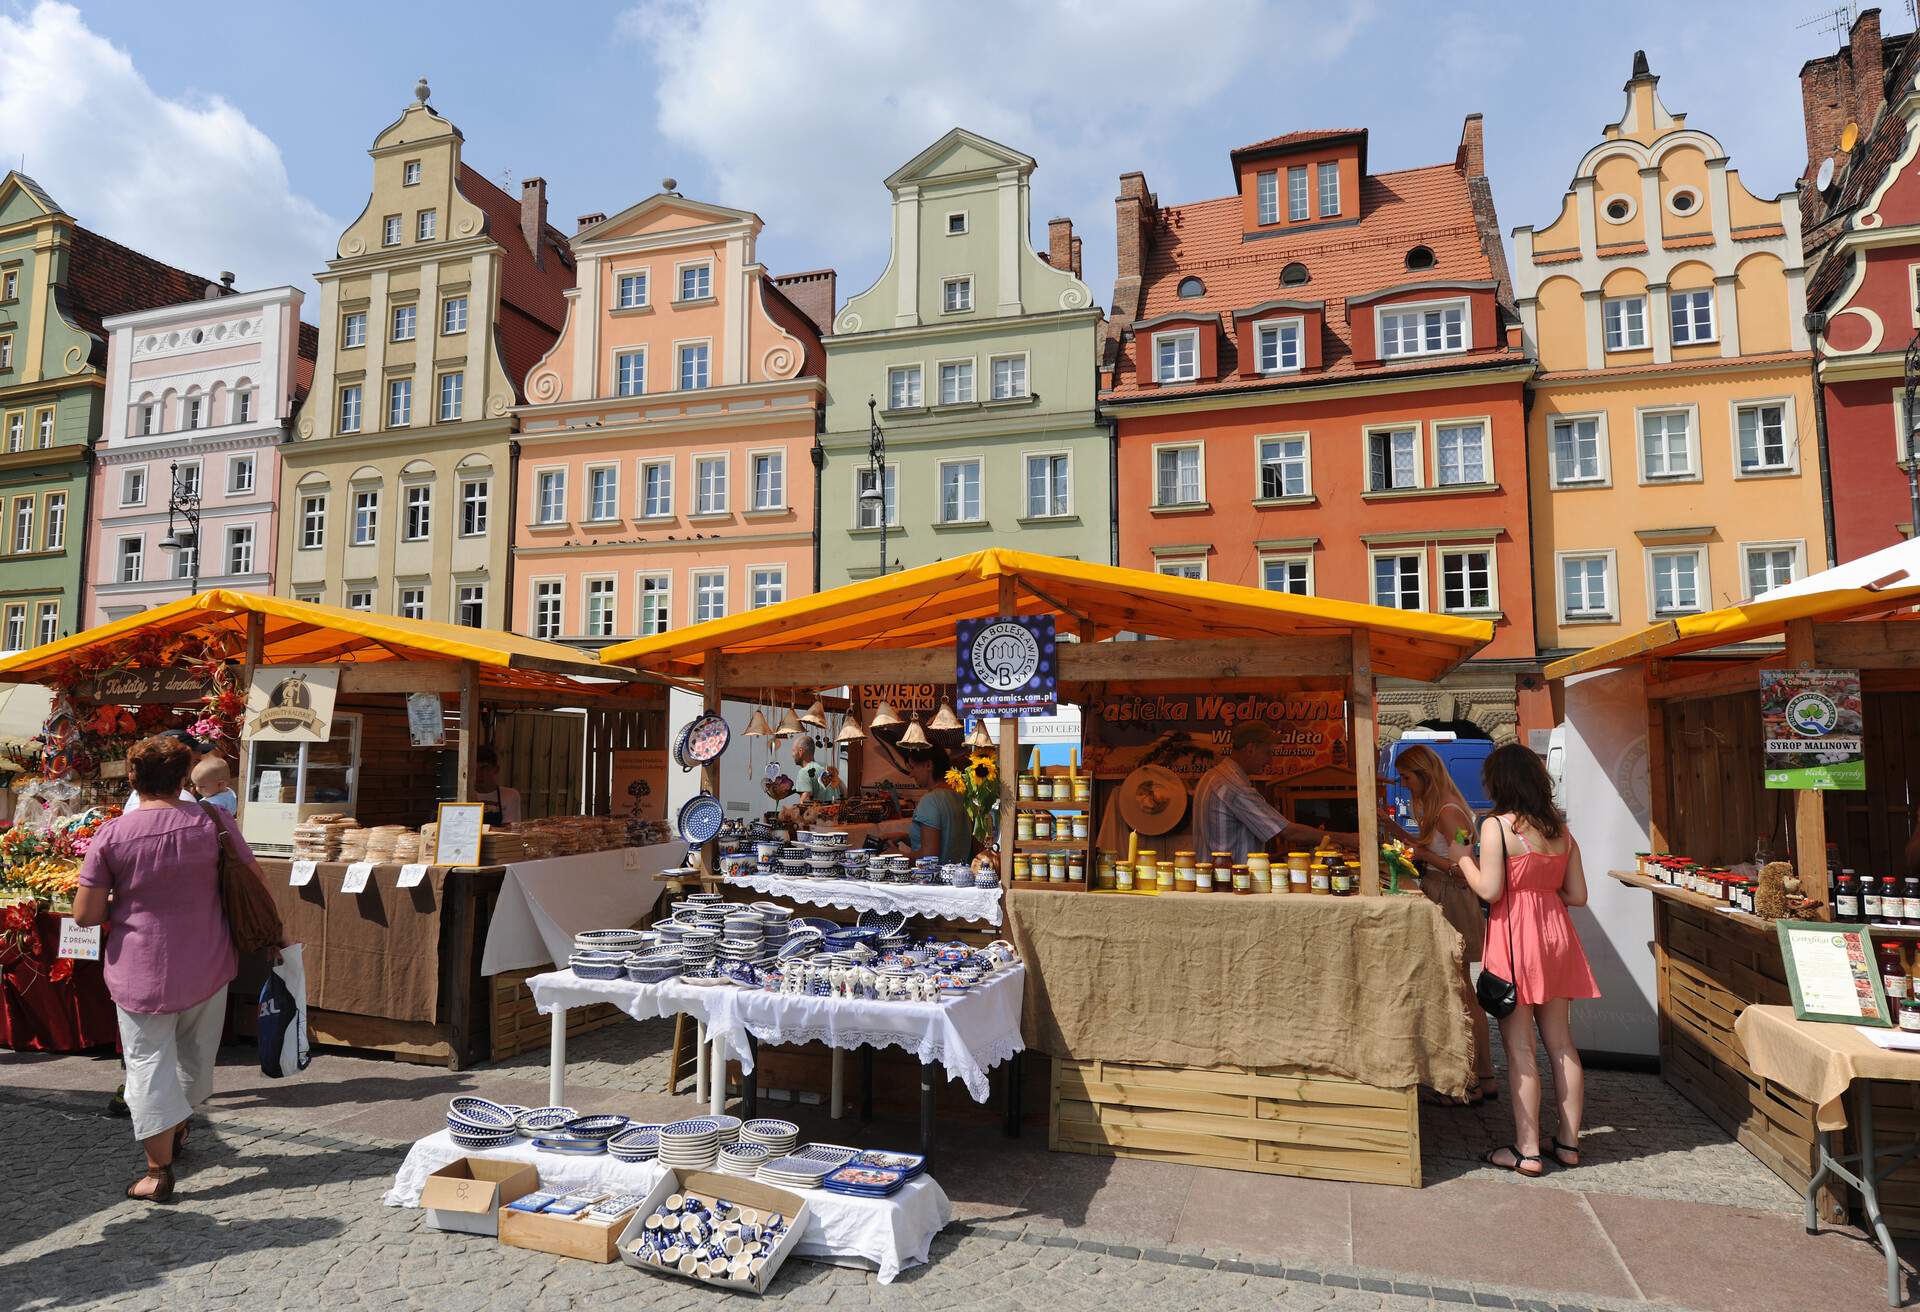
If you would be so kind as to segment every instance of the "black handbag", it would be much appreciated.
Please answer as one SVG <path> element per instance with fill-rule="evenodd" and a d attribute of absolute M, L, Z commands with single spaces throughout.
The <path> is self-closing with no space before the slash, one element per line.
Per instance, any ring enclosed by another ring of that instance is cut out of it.
<path fill-rule="evenodd" d="M 1510 979 L 1503 978 L 1483 966 L 1476 984 L 1476 997 L 1484 1011 L 1494 1020 L 1504 1019 L 1515 1011 L 1519 1003 L 1516 983 Z M 1503 884 L 1512 877 L 1507 869 L 1507 849 L 1504 824 L 1496 820 L 1500 827 L 1503 862 Z M 1508 962 L 1511 971 L 1513 963 L 1511 920 L 1509 916 L 1507 928 Z M 1506 896 L 1508 889 L 1503 887 L 1502 897 Z"/>

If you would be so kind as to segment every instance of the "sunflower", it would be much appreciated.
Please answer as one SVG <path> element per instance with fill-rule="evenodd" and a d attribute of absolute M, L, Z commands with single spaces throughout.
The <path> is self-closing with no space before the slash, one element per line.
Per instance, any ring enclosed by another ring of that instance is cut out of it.
<path fill-rule="evenodd" d="M 965 789 L 967 785 L 967 778 L 960 770 L 954 769 L 948 771 L 945 776 L 945 782 L 947 786 L 957 792 Z"/>
<path fill-rule="evenodd" d="M 997 779 L 997 760 L 992 754 L 976 753 L 971 757 L 969 771 L 973 779 L 982 782 L 990 782 Z"/>

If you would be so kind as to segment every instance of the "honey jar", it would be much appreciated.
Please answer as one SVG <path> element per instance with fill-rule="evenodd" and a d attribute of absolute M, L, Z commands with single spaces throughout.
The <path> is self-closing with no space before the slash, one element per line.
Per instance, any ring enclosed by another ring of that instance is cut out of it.
<path fill-rule="evenodd" d="M 1121 860 L 1115 864 L 1115 888 L 1124 891 L 1132 891 L 1135 885 L 1133 864 Z"/>
<path fill-rule="evenodd" d="M 1049 854 L 1047 858 L 1048 876 L 1050 882 L 1063 883 L 1068 880 L 1068 867 L 1067 854 L 1059 852 Z"/>
<path fill-rule="evenodd" d="M 1330 895 L 1332 891 L 1330 869 L 1325 861 L 1314 861 L 1310 867 L 1308 891 L 1315 895 Z"/>
<path fill-rule="evenodd" d="M 1088 837 L 1088 818 L 1082 814 L 1073 816 L 1071 820 L 1071 829 L 1072 837 L 1077 840 L 1083 840 Z"/>
<path fill-rule="evenodd" d="M 1210 862 L 1203 862 L 1196 865 L 1194 873 L 1195 892 L 1212 893 L 1215 887 L 1214 868 Z"/>
<path fill-rule="evenodd" d="M 1033 824 L 1033 839 L 1040 841 L 1051 841 L 1055 834 L 1055 819 L 1051 812 L 1035 812 L 1032 818 Z"/>
<path fill-rule="evenodd" d="M 1176 892 L 1177 884 L 1174 864 L 1170 861 L 1157 863 L 1157 886 L 1161 892 Z"/>
<path fill-rule="evenodd" d="M 1072 799 L 1077 802 L 1089 802 L 1091 798 L 1091 776 L 1074 776 L 1071 782 L 1072 790 Z"/>
<path fill-rule="evenodd" d="M 1041 775 L 1036 777 L 1036 800 L 1045 801 L 1053 800 L 1054 794 L 1054 785 L 1050 776 Z"/>
<path fill-rule="evenodd" d="M 1031 878 L 1031 858 L 1025 854 L 1016 854 L 1013 858 L 1013 870 L 1012 877 L 1017 880 L 1025 880 Z"/>
<path fill-rule="evenodd" d="M 1027 841 L 1033 840 L 1035 836 L 1034 814 L 1022 812 L 1015 816 L 1016 839 Z"/>
<path fill-rule="evenodd" d="M 1106 854 L 1100 854 L 1096 868 L 1095 887 L 1106 890 L 1114 889 L 1117 883 L 1116 862 L 1113 856 Z"/>
<path fill-rule="evenodd" d="M 1265 876 L 1256 884 L 1248 867 L 1243 865 L 1233 865 L 1232 870 L 1232 886 L 1234 894 L 1247 894 L 1257 891 L 1265 892 L 1268 888 L 1259 885 L 1270 885 L 1270 876 Z"/>
<path fill-rule="evenodd" d="M 1036 785 L 1033 775 L 1021 775 L 1018 780 L 1017 789 L 1018 800 L 1029 801 L 1036 799 Z"/>
<path fill-rule="evenodd" d="M 1071 881 L 1085 881 L 1086 875 L 1085 856 L 1078 854 L 1069 854 L 1067 860 L 1067 878 Z"/>
<path fill-rule="evenodd" d="M 1174 867 L 1175 882 L 1174 891 L 1181 893 L 1192 893 L 1196 891 L 1196 871 L 1189 867 Z"/>
<path fill-rule="evenodd" d="M 1310 892 L 1310 868 L 1305 865 L 1296 865 L 1289 859 L 1286 891 L 1302 894 Z"/>

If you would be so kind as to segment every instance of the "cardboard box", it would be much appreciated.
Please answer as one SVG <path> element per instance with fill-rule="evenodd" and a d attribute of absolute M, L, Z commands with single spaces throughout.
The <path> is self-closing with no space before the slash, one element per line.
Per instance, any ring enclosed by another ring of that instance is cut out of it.
<path fill-rule="evenodd" d="M 625 1264 L 651 1274 L 669 1275 L 699 1284 L 763 1294 L 813 1220 L 811 1211 L 802 1196 L 760 1183 L 711 1172 L 668 1172 L 630 1219 L 617 1244 L 618 1258 Z M 640 1235 L 647 1218 L 673 1193 L 691 1194 L 710 1204 L 719 1197 L 762 1213 L 778 1212 L 788 1219 L 788 1228 L 757 1279 L 706 1278 L 684 1275 L 677 1270 L 640 1261 L 626 1249 L 629 1242 Z"/>
<path fill-rule="evenodd" d="M 572 1217 L 503 1209 L 499 1214 L 499 1237 L 502 1244 L 602 1264 L 615 1262 L 619 1256 L 618 1239 L 636 1213 L 630 1212 L 608 1221 L 602 1221 L 582 1213 Z"/>
<path fill-rule="evenodd" d="M 539 1187 L 538 1171 L 531 1163 L 466 1156 L 432 1173 L 423 1184 L 421 1199 L 428 1224 L 436 1229 L 494 1237 L 499 1234 L 498 1212 L 509 1203 Z"/>

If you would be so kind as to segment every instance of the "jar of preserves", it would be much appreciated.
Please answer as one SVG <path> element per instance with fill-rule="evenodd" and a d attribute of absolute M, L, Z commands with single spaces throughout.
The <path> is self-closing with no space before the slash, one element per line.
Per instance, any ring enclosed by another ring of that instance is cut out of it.
<path fill-rule="evenodd" d="M 1071 833 L 1073 838 L 1077 840 L 1083 840 L 1088 837 L 1088 818 L 1083 814 L 1072 816 L 1071 823 Z"/>
<path fill-rule="evenodd" d="M 1309 866 L 1295 866 L 1290 859 L 1288 868 L 1286 891 L 1303 894 L 1310 892 L 1310 881 L 1311 871 Z"/>
<path fill-rule="evenodd" d="M 1017 880 L 1025 880 L 1031 878 L 1031 857 L 1025 854 L 1016 854 L 1013 858 L 1013 864 L 1012 877 Z"/>
<path fill-rule="evenodd" d="M 1833 906 L 1834 917 L 1837 922 L 1855 922 L 1861 919 L 1860 893 L 1857 878 L 1850 872 L 1842 872 L 1835 882 Z"/>
<path fill-rule="evenodd" d="M 1018 800 L 1025 801 L 1036 800 L 1036 784 L 1033 775 L 1022 775 L 1018 777 L 1017 790 Z"/>
<path fill-rule="evenodd" d="M 1881 898 L 1879 882 L 1869 874 L 1861 881 L 1860 892 L 1861 917 L 1864 922 L 1879 922 L 1881 918 Z"/>
<path fill-rule="evenodd" d="M 1337 864 L 1330 866 L 1330 878 L 1331 892 L 1336 896 L 1352 896 L 1357 890 L 1356 871 L 1342 860 Z"/>
<path fill-rule="evenodd" d="M 1875 945 L 1875 954 L 1885 993 L 1890 1001 L 1904 999 L 1908 994 L 1908 976 L 1899 942 L 1885 941 Z"/>
<path fill-rule="evenodd" d="M 1214 891 L 1214 868 L 1210 862 L 1199 862 L 1194 869 L 1195 892 L 1210 893 Z"/>
<path fill-rule="evenodd" d="M 1309 872 L 1309 892 L 1315 895 L 1330 895 L 1332 891 L 1330 862 L 1315 861 Z"/>
<path fill-rule="evenodd" d="M 1085 857 L 1080 854 L 1068 854 L 1066 865 L 1068 880 L 1074 882 L 1084 881 L 1086 877 Z"/>
<path fill-rule="evenodd" d="M 1263 880 L 1256 881 L 1248 867 L 1243 865 L 1232 865 L 1232 885 L 1234 894 L 1246 894 L 1269 891 L 1271 881 L 1270 872 Z"/>
<path fill-rule="evenodd" d="M 1900 1030 L 1911 1033 L 1920 1033 L 1920 998 L 1907 997 L 1902 999 L 1898 1007 L 1898 1022 Z"/>
<path fill-rule="evenodd" d="M 1035 836 L 1035 816 L 1030 813 L 1023 812 L 1016 815 L 1015 822 L 1016 840 L 1031 841 Z"/>
<path fill-rule="evenodd" d="M 1176 882 L 1175 867 L 1171 861 L 1157 862 L 1157 886 L 1161 892 L 1168 893 L 1176 891 Z"/>
<path fill-rule="evenodd" d="M 1051 841 L 1055 835 L 1055 818 L 1050 812 L 1041 811 L 1033 814 L 1033 838 L 1038 841 Z"/>
<path fill-rule="evenodd" d="M 1880 923 L 1897 925 L 1904 923 L 1904 896 L 1900 878 L 1892 873 L 1880 876 Z"/>
<path fill-rule="evenodd" d="M 1068 865 L 1067 854 L 1063 852 L 1055 852 L 1046 856 L 1049 882 L 1064 883 L 1068 878 Z"/>
<path fill-rule="evenodd" d="M 1135 885 L 1134 867 L 1132 863 L 1124 861 L 1118 861 L 1115 866 L 1115 888 L 1124 891 L 1130 891 L 1134 889 Z"/>
<path fill-rule="evenodd" d="M 1072 800 L 1081 803 L 1091 802 L 1091 777 L 1075 775 L 1071 780 Z"/>
<path fill-rule="evenodd" d="M 1041 801 L 1048 801 L 1054 798 L 1054 784 L 1050 776 L 1040 775 L 1035 777 L 1035 799 Z"/>

